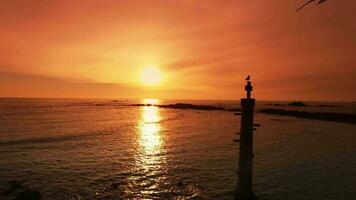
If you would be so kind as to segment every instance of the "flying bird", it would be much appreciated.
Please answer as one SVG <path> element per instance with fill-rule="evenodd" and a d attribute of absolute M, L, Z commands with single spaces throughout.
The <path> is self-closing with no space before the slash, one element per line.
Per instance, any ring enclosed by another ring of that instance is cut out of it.
<path fill-rule="evenodd" d="M 248 81 L 250 80 L 250 76 L 249 74 L 245 80 Z"/>
<path fill-rule="evenodd" d="M 316 4 L 320 4 L 326 1 L 327 0 L 318 0 L 320 1 Z"/>
<path fill-rule="evenodd" d="M 310 0 L 307 2 L 299 8 L 296 10 L 298 11 L 302 9 L 309 4 L 315 1 L 316 0 Z M 322 3 L 326 1 L 327 0 L 319 0 L 317 4 L 317 5 Z"/>

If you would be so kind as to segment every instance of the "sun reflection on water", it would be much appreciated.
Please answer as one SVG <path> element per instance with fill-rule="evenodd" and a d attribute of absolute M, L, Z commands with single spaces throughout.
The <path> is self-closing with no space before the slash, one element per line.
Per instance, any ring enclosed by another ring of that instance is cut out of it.
<path fill-rule="evenodd" d="M 138 148 L 137 147 L 135 170 L 139 173 L 145 173 L 145 179 L 134 180 L 135 184 L 142 186 L 139 193 L 144 194 L 153 190 L 157 189 L 158 185 L 161 184 L 159 180 L 151 177 L 155 177 L 159 174 L 164 177 L 165 176 L 161 173 L 165 173 L 165 152 L 163 132 L 163 128 L 161 122 L 162 117 L 161 116 L 159 108 L 155 106 L 153 106 L 159 102 L 158 100 L 149 99 L 142 102 L 147 105 L 141 107 L 141 116 L 138 122 L 137 140 Z M 150 188 L 145 188 L 145 185 L 150 185 Z"/>
<path fill-rule="evenodd" d="M 154 106 L 143 106 L 142 109 L 142 116 L 140 124 L 140 133 L 139 142 L 144 154 L 149 155 L 160 153 L 163 141 L 162 140 L 161 133 L 161 129 L 162 129 L 160 124 L 161 116 L 160 116 L 158 107 Z"/>

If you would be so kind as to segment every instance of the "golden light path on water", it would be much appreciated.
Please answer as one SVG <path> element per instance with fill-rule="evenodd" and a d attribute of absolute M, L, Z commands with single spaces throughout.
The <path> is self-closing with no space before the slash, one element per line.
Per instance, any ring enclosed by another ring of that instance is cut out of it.
<path fill-rule="evenodd" d="M 160 153 L 162 146 L 163 140 L 162 142 L 161 131 L 161 126 L 160 122 L 161 118 L 158 107 L 151 105 L 157 104 L 159 100 L 153 99 L 145 99 L 143 104 L 148 104 L 148 106 L 143 106 L 142 109 L 141 113 L 140 132 L 139 142 L 144 154 L 149 156 L 150 155 L 154 155 Z"/>
<path fill-rule="evenodd" d="M 159 101 L 155 99 L 146 99 L 142 102 L 148 106 L 141 106 L 141 116 L 138 122 L 137 130 L 137 139 L 138 147 L 135 160 L 135 171 L 143 176 L 137 179 L 135 178 L 134 182 L 137 188 L 135 189 L 138 193 L 142 195 L 141 198 L 145 199 L 145 195 L 153 194 L 159 190 L 159 185 L 164 181 L 160 179 L 166 177 L 162 174 L 165 170 L 165 151 L 164 142 L 161 121 L 161 117 L 159 108 L 152 105 L 159 103 Z"/>

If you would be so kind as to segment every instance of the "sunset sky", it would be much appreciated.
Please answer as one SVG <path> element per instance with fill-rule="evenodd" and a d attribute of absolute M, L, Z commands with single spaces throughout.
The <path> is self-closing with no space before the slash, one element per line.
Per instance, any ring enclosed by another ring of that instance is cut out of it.
<path fill-rule="evenodd" d="M 154 98 L 177 99 L 239 99 L 243 94 L 244 78 L 251 73 L 254 87 L 254 96 L 260 100 L 299 100 L 356 101 L 356 43 L 356 0 L 329 0 L 317 6 L 314 2 L 299 12 L 295 10 L 307 0 L 225 0 L 150 0 L 95 0 L 76 1 L 54 0 L 12 0 L 0 2 L 0 97 L 54 97 L 97 98 Z"/>

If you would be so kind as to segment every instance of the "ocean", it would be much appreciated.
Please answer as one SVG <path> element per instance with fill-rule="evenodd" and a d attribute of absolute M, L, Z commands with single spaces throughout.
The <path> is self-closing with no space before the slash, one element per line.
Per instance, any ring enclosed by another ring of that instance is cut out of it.
<path fill-rule="evenodd" d="M 47 99 L 1 98 L 0 103 L 0 188 L 10 181 L 21 181 L 25 187 L 40 191 L 44 199 L 52 200 L 73 199 L 220 199 L 233 199 L 237 182 L 238 146 L 233 140 L 240 128 L 240 117 L 226 111 L 188 110 L 161 108 L 154 106 L 129 106 L 142 100 Z M 254 163 L 253 186 L 256 195 L 263 200 L 352 200 L 356 199 L 356 125 L 336 122 L 281 116 L 266 115 L 255 112 L 255 122 L 262 124 L 254 134 Z M 329 104 L 339 105 L 334 107 L 320 106 L 311 106 L 300 108 L 287 108 L 318 112 L 335 112 L 356 113 L 356 103 L 326 102 L 305 102 L 310 105 Z M 239 107 L 239 101 L 209 101 L 145 100 L 144 103 L 164 104 L 182 102 L 203 105 L 214 105 L 229 108 Z M 271 107 L 270 102 L 258 101 L 255 110 Z M 11 198 L 0 194 L 0 199 Z"/>

